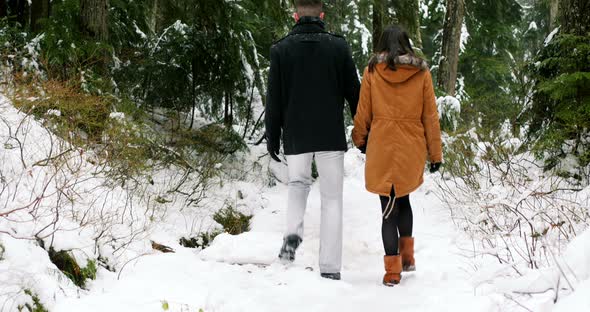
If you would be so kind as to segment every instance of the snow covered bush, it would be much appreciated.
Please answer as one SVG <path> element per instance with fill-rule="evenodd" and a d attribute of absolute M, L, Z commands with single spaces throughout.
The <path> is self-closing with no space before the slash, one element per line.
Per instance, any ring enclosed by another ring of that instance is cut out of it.
<path fill-rule="evenodd" d="M 587 230 L 577 237 L 570 243 L 564 256 L 556 265 L 555 269 L 560 271 L 570 288 L 568 292 L 565 293 L 566 297 L 559 301 L 555 307 L 554 311 L 560 312 L 575 311 L 585 311 L 590 309 L 590 299 L 587 297 L 590 292 L 590 230 Z"/>
<path fill-rule="evenodd" d="M 531 153 L 522 151 L 522 142 L 510 135 L 511 130 L 496 134 L 494 142 L 480 142 L 475 129 L 463 135 L 445 138 L 446 163 L 442 178 L 438 180 L 439 188 L 439 196 L 448 206 L 458 227 L 469 233 L 473 241 L 474 252 L 495 257 L 498 262 L 525 266 L 530 268 L 549 267 L 553 262 L 549 252 L 560 253 L 569 241 L 584 230 L 590 223 L 590 189 L 581 188 L 570 180 L 544 171 L 542 165 L 537 162 Z"/>
<path fill-rule="evenodd" d="M 11 82 L 15 75 L 28 78 L 33 78 L 42 74 L 41 68 L 40 51 L 40 42 L 45 38 L 43 34 L 34 36 L 26 32 L 22 32 L 19 28 L 7 23 L 6 19 L 0 19 L 0 54 L 0 84 L 7 84 Z"/>
<path fill-rule="evenodd" d="M 85 267 L 81 267 L 76 261 L 74 257 L 68 252 L 63 250 L 61 251 L 55 251 L 52 247 L 48 249 L 48 254 L 50 258 L 52 263 L 56 265 L 76 286 L 83 288 L 85 287 L 86 281 L 88 279 L 94 280 L 96 277 L 96 273 L 97 269 L 95 260 L 87 260 L 87 263 Z"/>
<path fill-rule="evenodd" d="M 0 209 L 0 240 L 7 249 L 0 264 L 0 271 L 14 273 L 0 276 L 0 302 L 5 302 L 14 309 L 27 303 L 34 307 L 33 299 L 23 291 L 30 290 L 48 308 L 58 298 L 74 296 L 79 286 L 102 270 L 120 272 L 129 261 L 152 251 L 149 238 L 162 237 L 166 244 L 174 244 L 182 237 L 200 237 L 199 247 L 205 247 L 222 228 L 234 233 L 248 231 L 251 206 L 240 203 L 261 200 L 255 191 L 242 188 L 237 192 L 233 183 L 238 179 L 259 179 L 261 167 L 256 156 L 251 159 L 239 152 L 233 155 L 212 151 L 199 151 L 193 138 L 163 131 L 141 130 L 142 137 L 157 154 L 142 155 L 125 150 L 143 148 L 134 138 L 138 132 L 134 129 L 138 124 L 129 118 L 133 113 L 106 114 L 100 130 L 93 135 L 80 133 L 94 133 L 85 128 L 74 135 L 76 122 L 84 114 L 74 114 L 67 110 L 67 99 L 59 100 L 65 107 L 42 106 L 46 98 L 22 100 L 38 101 L 39 105 L 28 106 L 36 115 L 27 115 L 13 107 L 7 99 L 0 95 Z M 48 254 L 69 256 L 76 264 L 61 266 Z M 121 171 L 143 161 L 140 173 Z M 215 217 L 215 212 L 232 202 L 231 214 L 219 212 L 219 218 Z M 33 284 L 37 276 L 42 276 L 44 283 Z M 167 141 L 171 135 L 175 141 Z M 72 128 L 64 127 L 68 123 Z"/>
<path fill-rule="evenodd" d="M 569 243 L 578 246 L 578 252 L 585 256 L 590 245 L 581 247 L 577 237 L 589 229 L 590 221 L 590 187 L 580 185 L 578 180 L 558 175 L 555 171 L 545 171 L 542 160 L 537 160 L 521 139 L 513 136 L 507 121 L 501 131 L 486 135 L 475 129 L 444 138 L 445 164 L 441 177 L 436 180 L 439 188 L 436 194 L 448 207 L 455 225 L 466 233 L 471 242 L 464 249 L 465 255 L 474 260 L 476 272 L 474 282 L 482 293 L 491 287 L 500 292 L 515 305 L 514 309 L 525 307 L 533 311 L 550 303 L 543 300 L 556 302 L 576 289 L 573 282 L 586 274 L 573 274 L 569 265 L 565 265 L 560 259 L 579 259 L 581 256 L 569 256 L 573 247 L 567 247 Z M 544 303 L 538 307 L 531 296 Z M 576 261 L 575 266 L 588 267 Z"/>
<path fill-rule="evenodd" d="M 228 204 L 226 207 L 220 210 L 213 215 L 213 219 L 218 223 L 223 226 L 224 230 L 229 234 L 236 235 L 249 231 L 250 227 L 250 220 L 252 219 L 252 215 L 247 215 L 235 209 L 232 205 Z"/>
<path fill-rule="evenodd" d="M 185 238 L 187 237 L 181 237 L 179 241 L 179 245 L 189 248 L 198 248 L 203 249 L 209 247 L 210 245 L 218 235 L 222 234 L 224 232 L 221 230 L 208 231 L 210 232 L 204 231 L 200 233 L 195 237 Z"/>
<path fill-rule="evenodd" d="M 19 305 L 18 308 L 19 312 L 21 311 L 36 312 L 48 312 L 48 310 L 44 307 L 39 298 L 38 295 L 34 294 L 31 290 L 25 289 L 24 294 L 30 297 L 30 302 L 24 303 L 23 305 Z"/>
<path fill-rule="evenodd" d="M 461 108 L 461 104 L 457 98 L 450 96 L 445 96 L 437 99 L 437 105 L 440 116 L 441 129 L 444 131 L 449 131 L 453 132 L 457 130 L 460 118 Z"/>
<path fill-rule="evenodd" d="M 91 153 L 86 154 L 84 150 L 55 136 L 52 131 L 33 118 L 17 111 L 4 97 L 0 96 L 0 201 L 0 237 L 8 249 L 2 272 L 13 272 L 2 277 L 0 295 L 14 293 L 17 306 L 25 288 L 40 294 L 43 303 L 52 298 L 51 292 L 61 288 L 70 288 L 64 278 L 50 283 L 31 284 L 38 269 L 44 272 L 52 267 L 52 273 L 43 278 L 50 280 L 63 275 L 50 261 L 48 250 L 69 251 L 77 263 L 88 263 L 100 258 L 106 259 L 110 266 L 117 267 L 134 255 L 125 250 L 130 244 L 143 244 L 139 240 L 149 227 L 150 219 L 159 215 L 154 206 L 144 202 L 143 192 L 133 193 L 128 186 L 112 185 L 101 167 L 93 165 Z M 90 276 L 93 270 L 87 271 L 84 276 Z M 15 269 L 20 265 L 28 265 L 21 269 Z M 76 278 L 78 285 L 84 278 Z M 11 302 L 11 298 L 1 297 L 3 302 L 7 299 Z M 30 258 L 31 263 L 22 260 Z"/>
<path fill-rule="evenodd" d="M 0 169 L 2 177 L 0 216 L 0 232 L 18 238 L 46 240 L 50 238 L 52 243 L 55 237 L 77 229 L 83 232 L 90 228 L 103 234 L 93 240 L 97 243 L 103 239 L 109 240 L 110 235 L 118 236 L 142 230 L 143 224 L 132 224 L 142 218 L 132 213 L 129 206 L 130 199 L 123 188 L 114 186 L 107 189 L 96 189 L 101 186 L 109 185 L 102 169 L 93 165 L 91 155 L 87 155 L 84 150 L 59 138 L 33 118 L 17 111 L 2 96 L 1 100 L 0 139 L 4 143 L 0 149 L 0 154 L 3 160 Z M 17 229 L 10 226 L 14 222 L 18 222 L 22 225 Z M 99 208 L 96 202 L 101 202 L 110 209 Z M 126 225 L 120 229 L 116 222 Z M 51 242 L 46 242 L 47 249 L 52 246 Z M 101 253 L 98 249 L 88 254 Z M 118 242 L 125 244 L 124 240 Z"/>

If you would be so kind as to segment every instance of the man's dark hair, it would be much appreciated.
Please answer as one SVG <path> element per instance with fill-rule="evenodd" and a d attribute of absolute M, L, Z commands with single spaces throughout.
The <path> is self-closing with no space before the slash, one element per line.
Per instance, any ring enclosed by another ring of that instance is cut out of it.
<path fill-rule="evenodd" d="M 297 12 L 302 16 L 319 16 L 322 11 L 323 7 L 323 1 L 321 0 L 295 0 L 294 2 Z"/>

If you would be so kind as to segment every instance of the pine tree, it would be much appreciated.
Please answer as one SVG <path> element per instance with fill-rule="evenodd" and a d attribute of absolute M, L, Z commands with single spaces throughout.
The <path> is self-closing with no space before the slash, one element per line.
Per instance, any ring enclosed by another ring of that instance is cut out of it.
<path fill-rule="evenodd" d="M 465 5 L 464 0 L 446 0 L 447 8 L 444 25 L 442 45 L 442 51 L 438 71 L 438 87 L 449 95 L 454 96 L 455 94 L 459 56 L 461 41 L 461 35 Z"/>
<path fill-rule="evenodd" d="M 426 0 L 421 10 L 422 18 L 421 22 L 422 24 L 422 30 L 421 34 L 423 41 L 423 47 L 422 51 L 432 64 L 438 64 L 440 59 L 440 55 L 442 44 L 443 28 L 446 8 L 445 5 L 445 0 Z M 436 66 L 431 67 L 434 75 L 436 79 Z"/>
<path fill-rule="evenodd" d="M 405 28 L 413 42 L 413 45 L 417 48 L 421 50 L 422 48 L 421 26 L 420 5 L 420 0 L 398 0 L 396 1 L 391 1 L 391 7 L 394 13 L 394 17 L 401 26 Z"/>
<path fill-rule="evenodd" d="M 337 0 L 324 3 L 324 8 L 328 30 L 334 33 L 344 36 L 350 45 L 352 50 L 353 58 L 359 69 L 364 68 L 372 51 L 372 20 L 370 15 L 371 11 L 371 1 L 367 0 Z"/>
<path fill-rule="evenodd" d="M 459 64 L 459 72 L 465 84 L 461 87 L 466 96 L 461 114 L 463 119 L 468 125 L 482 127 L 488 134 L 498 129 L 507 120 L 514 120 L 522 110 L 513 96 L 510 88 L 517 82 L 513 79 L 512 71 L 515 65 L 513 54 L 519 49 L 516 29 L 522 24 L 522 6 L 515 0 L 503 0 L 499 1 L 485 0 L 466 0 L 465 23 L 469 37 L 465 45 L 465 49 L 461 54 L 461 60 Z"/>
<path fill-rule="evenodd" d="M 157 32 L 158 26 L 158 17 L 160 13 L 160 0 L 151 0 L 151 4 L 149 8 L 148 24 L 149 28 L 151 34 L 155 34 Z"/>
<path fill-rule="evenodd" d="M 576 157 L 579 163 L 580 172 L 574 173 L 574 176 L 579 178 L 584 168 L 590 164 L 590 144 L 587 138 L 590 134 L 590 63 L 582 61 L 590 58 L 590 34 L 588 30 L 590 19 L 588 12 L 590 5 L 586 0 L 561 0 L 559 10 L 561 27 L 557 36 L 552 37 L 556 32 L 546 39 L 546 43 L 535 60 L 533 69 L 535 76 L 536 84 L 534 89 L 533 104 L 529 111 L 529 118 L 530 122 L 529 135 L 536 139 L 534 148 L 540 158 L 545 159 L 547 168 L 553 168 L 559 165 L 562 159 L 569 155 Z M 589 179 L 590 175 L 584 178 Z"/>
<path fill-rule="evenodd" d="M 549 0 L 550 16 L 549 28 L 552 30 L 556 28 L 558 24 L 559 12 L 559 4 L 560 0 Z"/>
<path fill-rule="evenodd" d="M 398 24 L 404 28 L 408 33 L 416 48 L 421 49 L 422 47 L 422 41 L 420 23 L 420 13 L 419 0 L 401 0 L 397 1 L 389 0 L 373 0 L 372 24 L 373 26 L 373 46 L 375 47 L 382 32 L 385 27 L 392 24 Z"/>

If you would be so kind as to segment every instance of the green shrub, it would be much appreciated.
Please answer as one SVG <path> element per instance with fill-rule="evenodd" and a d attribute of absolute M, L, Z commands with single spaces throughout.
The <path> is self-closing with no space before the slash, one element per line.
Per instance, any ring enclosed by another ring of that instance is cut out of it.
<path fill-rule="evenodd" d="M 162 148 L 149 138 L 156 132 L 142 123 L 146 113 L 127 99 L 116 102 L 112 97 L 91 95 L 76 87 L 70 86 L 68 82 L 50 80 L 39 84 L 31 83 L 22 83 L 13 100 L 16 107 L 25 112 L 50 123 L 52 131 L 60 137 L 76 146 L 94 150 L 101 157 L 100 162 L 105 162 L 109 165 L 107 175 L 116 180 L 123 180 L 141 173 L 148 168 L 149 160 L 160 158 L 163 154 Z M 111 118 L 112 109 L 123 113 L 123 118 Z"/>
<path fill-rule="evenodd" d="M 445 160 L 445 163 L 443 167 L 443 175 L 449 175 L 452 177 L 460 177 L 470 186 L 478 190 L 479 186 L 475 173 L 479 172 L 480 168 L 476 162 L 476 140 L 472 137 L 470 133 L 464 133 L 462 134 L 457 134 L 452 138 L 446 141 L 443 147 L 443 152 Z"/>
<path fill-rule="evenodd" d="M 247 149 L 247 146 L 241 136 L 232 129 L 220 124 L 214 123 L 203 127 L 195 131 L 189 131 L 189 139 L 199 144 L 194 147 L 204 152 L 208 151 L 212 151 L 224 154 L 230 154 Z"/>
<path fill-rule="evenodd" d="M 108 97 L 88 95 L 75 87 L 68 86 L 67 84 L 54 80 L 44 82 L 38 87 L 32 84 L 22 84 L 18 90 L 13 101 L 15 106 L 25 112 L 33 115 L 39 118 L 49 118 L 57 124 L 57 129 L 58 135 L 70 139 L 75 145 L 83 145 L 88 142 L 93 143 L 100 142 L 103 133 L 109 121 L 109 116 L 112 102 Z M 46 116 L 49 111 L 59 111 L 60 116 Z"/>
<path fill-rule="evenodd" d="M 52 8 L 52 18 L 46 19 L 43 25 L 44 38 L 41 42 L 41 56 L 48 78 L 63 81 L 75 81 L 86 91 L 96 94 L 111 90 L 110 80 L 103 78 L 108 72 L 107 68 L 112 54 L 112 47 L 105 43 L 89 40 L 80 30 L 79 23 L 80 7 L 79 0 L 54 1 Z"/>
<path fill-rule="evenodd" d="M 52 246 L 48 252 L 51 262 L 55 264 L 58 268 L 61 271 L 76 285 L 81 288 L 85 287 L 85 283 L 87 279 L 96 279 L 96 275 L 97 269 L 95 260 L 88 260 L 86 267 L 82 268 L 79 266 L 73 256 L 71 256 L 69 252 L 65 251 L 55 251 Z"/>
<path fill-rule="evenodd" d="M 48 311 L 43 305 L 40 301 L 39 297 L 30 290 L 25 288 L 24 293 L 29 296 L 30 296 L 33 302 L 33 305 L 26 303 L 27 304 L 20 306 L 20 304 L 17 308 L 19 312 L 48 312 Z"/>
<path fill-rule="evenodd" d="M 189 248 L 205 248 L 209 246 L 215 238 L 215 237 L 224 232 L 219 230 L 215 230 L 211 232 L 203 232 L 199 233 L 197 237 L 188 238 L 182 237 L 179 242 L 180 245 Z"/>
<path fill-rule="evenodd" d="M 438 109 L 440 116 L 440 126 L 442 131 L 448 132 L 452 132 L 457 131 L 458 126 L 460 121 L 460 113 L 461 115 L 460 104 L 458 108 L 456 104 L 459 100 L 453 97 L 447 96 L 446 97 L 437 98 L 437 103 Z"/>
<path fill-rule="evenodd" d="M 226 207 L 218 211 L 214 214 L 213 219 L 218 223 L 223 226 L 224 230 L 228 233 L 233 235 L 237 235 L 246 232 L 250 230 L 250 221 L 253 215 L 246 215 L 237 210 L 231 205 L 227 205 Z"/>
<path fill-rule="evenodd" d="M 39 68 L 38 50 L 39 46 L 38 42 L 33 35 L 22 31 L 21 27 L 17 24 L 13 24 L 6 19 L 0 19 L 0 64 L 10 70 L 13 75 L 18 74 L 26 74 L 30 77 L 36 76 Z M 6 77 L 3 72 L 0 75 L 0 82 L 7 82 L 12 78 L 8 74 Z"/>
<path fill-rule="evenodd" d="M 90 260 L 87 260 L 87 266 L 83 268 L 81 268 L 81 274 L 83 279 L 85 280 L 89 279 L 91 280 L 95 280 L 96 278 L 97 270 L 96 261 L 92 260 L 88 259 Z"/>
<path fill-rule="evenodd" d="M 151 159 L 161 159 L 165 157 L 164 152 L 150 137 L 154 134 L 152 130 L 140 121 L 135 121 L 131 118 L 123 117 L 123 119 L 111 119 L 108 125 L 104 130 L 100 147 L 98 148 L 106 161 L 112 169 L 108 175 L 115 180 L 125 180 L 130 177 L 138 176 L 147 170 L 151 168 Z"/>

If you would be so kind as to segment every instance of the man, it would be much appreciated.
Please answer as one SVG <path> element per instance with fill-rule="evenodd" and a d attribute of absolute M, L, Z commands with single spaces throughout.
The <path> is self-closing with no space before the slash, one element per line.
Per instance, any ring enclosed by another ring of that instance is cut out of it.
<path fill-rule="evenodd" d="M 321 200 L 321 230 L 319 263 L 321 276 L 329 279 L 340 280 L 342 252 L 343 159 L 347 146 L 344 124 L 344 98 L 348 103 L 353 117 L 355 115 L 360 85 L 350 48 L 344 38 L 327 32 L 323 20 L 323 5 L 321 0 L 294 0 L 297 11 L 294 15 L 296 23 L 289 35 L 272 45 L 266 109 L 266 125 L 267 147 L 271 158 L 280 162 L 279 155 L 281 132 L 289 173 L 287 228 L 279 257 L 283 263 L 294 262 L 296 250 L 302 241 L 306 204 L 312 181 L 311 169 L 314 156 L 320 178 Z"/>

